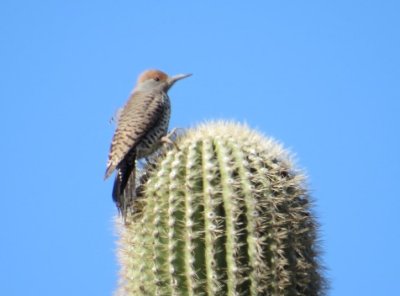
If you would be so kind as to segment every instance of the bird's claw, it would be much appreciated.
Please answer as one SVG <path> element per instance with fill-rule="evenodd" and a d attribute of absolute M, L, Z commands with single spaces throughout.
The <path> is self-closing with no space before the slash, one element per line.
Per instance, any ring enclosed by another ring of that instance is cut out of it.
<path fill-rule="evenodd" d="M 175 136 L 176 132 L 178 129 L 179 128 L 175 128 L 165 136 L 162 137 L 161 140 L 162 143 L 165 144 L 173 145 L 178 151 L 180 151 L 179 147 L 177 145 L 171 138 L 171 137 Z"/>

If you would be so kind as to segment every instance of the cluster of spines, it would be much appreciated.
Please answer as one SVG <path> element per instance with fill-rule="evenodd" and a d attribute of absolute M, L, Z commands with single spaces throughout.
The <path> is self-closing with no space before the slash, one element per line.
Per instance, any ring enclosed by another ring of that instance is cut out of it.
<path fill-rule="evenodd" d="M 172 149 L 156 160 L 157 164 L 152 168 L 140 199 L 142 210 L 127 219 L 129 223 L 122 231 L 120 258 L 122 265 L 120 295 L 324 295 L 324 284 L 316 252 L 315 222 L 309 207 L 309 201 L 302 174 L 295 171 L 289 157 L 278 144 L 270 140 L 266 140 L 243 127 L 232 124 L 215 123 L 183 135 L 178 141 L 179 150 Z"/>

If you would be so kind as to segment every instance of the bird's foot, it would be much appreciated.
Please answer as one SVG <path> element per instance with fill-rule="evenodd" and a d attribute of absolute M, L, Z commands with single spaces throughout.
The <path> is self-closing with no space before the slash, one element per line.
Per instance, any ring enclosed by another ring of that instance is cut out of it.
<path fill-rule="evenodd" d="M 174 140 L 171 139 L 175 136 L 176 136 L 176 131 L 181 128 L 175 128 L 165 136 L 161 138 L 161 143 L 166 144 L 172 145 L 179 151 L 180 151 L 179 147 L 177 145 Z"/>

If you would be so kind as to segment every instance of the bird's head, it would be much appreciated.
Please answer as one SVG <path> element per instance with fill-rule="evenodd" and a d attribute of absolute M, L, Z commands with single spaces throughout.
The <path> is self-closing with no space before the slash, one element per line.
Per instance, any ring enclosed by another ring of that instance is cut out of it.
<path fill-rule="evenodd" d="M 193 74 L 181 74 L 173 76 L 169 76 L 165 73 L 159 70 L 147 70 L 139 76 L 135 90 L 141 90 L 160 89 L 166 92 L 169 90 L 176 81 L 183 79 L 192 75 Z"/>

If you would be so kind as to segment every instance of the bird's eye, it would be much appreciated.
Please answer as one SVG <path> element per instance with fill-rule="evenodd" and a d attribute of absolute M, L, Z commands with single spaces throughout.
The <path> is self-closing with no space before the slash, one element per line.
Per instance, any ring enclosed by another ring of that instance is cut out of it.
<path fill-rule="evenodd" d="M 155 77 L 154 80 L 156 81 L 160 81 L 160 78 L 159 77 Z"/>

